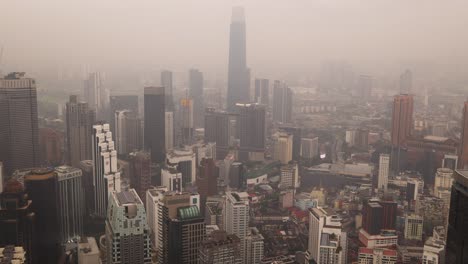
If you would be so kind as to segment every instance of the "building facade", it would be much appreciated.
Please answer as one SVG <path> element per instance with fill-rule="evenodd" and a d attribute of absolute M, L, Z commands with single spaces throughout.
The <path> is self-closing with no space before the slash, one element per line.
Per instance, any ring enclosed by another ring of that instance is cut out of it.
<path fill-rule="evenodd" d="M 151 152 L 152 161 L 159 163 L 165 161 L 165 98 L 164 87 L 145 87 L 144 92 L 144 146 L 146 150 Z"/>

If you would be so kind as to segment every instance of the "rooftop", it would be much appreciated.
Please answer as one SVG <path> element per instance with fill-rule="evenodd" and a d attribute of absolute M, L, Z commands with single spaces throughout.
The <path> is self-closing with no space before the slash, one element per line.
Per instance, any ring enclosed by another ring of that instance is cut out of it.
<path fill-rule="evenodd" d="M 132 189 L 128 191 L 123 191 L 115 194 L 119 203 L 119 205 L 132 204 L 140 204 L 141 202 L 134 189 Z"/>

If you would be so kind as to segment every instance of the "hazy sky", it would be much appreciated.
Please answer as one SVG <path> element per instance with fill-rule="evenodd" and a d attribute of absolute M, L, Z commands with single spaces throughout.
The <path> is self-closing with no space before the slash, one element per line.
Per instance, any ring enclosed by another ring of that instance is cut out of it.
<path fill-rule="evenodd" d="M 248 0 L 241 1 L 215 0 L 78 0 L 71 1 L 55 0 L 0 0 L 0 44 L 6 47 L 2 65 L 17 70 L 22 67 L 38 68 L 58 65 L 73 66 L 85 64 L 104 68 L 118 65 L 122 67 L 135 65 L 158 68 L 183 69 L 195 67 L 225 71 L 227 66 L 229 27 L 232 6 L 240 5 L 245 7 L 247 30 L 247 52 L 248 64 L 253 70 L 261 71 L 270 68 L 294 69 L 318 64 L 321 60 L 334 59 L 354 61 L 398 61 L 411 59 L 426 60 L 468 59 L 468 1 L 464 0 Z"/>

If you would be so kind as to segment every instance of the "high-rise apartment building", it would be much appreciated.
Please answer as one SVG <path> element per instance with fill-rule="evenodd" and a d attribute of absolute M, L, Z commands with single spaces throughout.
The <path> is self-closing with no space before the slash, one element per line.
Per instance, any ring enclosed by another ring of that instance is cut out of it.
<path fill-rule="evenodd" d="M 280 181 L 280 187 L 283 189 L 293 188 L 295 189 L 300 187 L 299 173 L 298 164 L 296 163 L 292 163 L 285 165 L 281 166 L 280 171 L 281 178 Z"/>
<path fill-rule="evenodd" d="M 461 169 L 468 169 L 468 101 L 464 103 L 463 113 L 463 117 L 461 126 L 462 130 L 461 135 L 460 149 L 459 154 L 458 167 Z"/>
<path fill-rule="evenodd" d="M 204 126 L 204 98 L 203 89 L 204 84 L 203 73 L 196 69 L 191 69 L 189 72 L 189 91 L 190 97 L 193 101 L 193 113 L 194 125 L 197 129 Z"/>
<path fill-rule="evenodd" d="M 133 151 L 140 149 L 141 145 L 141 135 L 142 137 L 141 121 L 133 111 L 129 110 L 117 110 L 115 113 L 115 137 L 116 147 L 119 155 L 125 155 Z"/>
<path fill-rule="evenodd" d="M 249 228 L 248 234 L 245 239 L 246 251 L 245 257 L 244 259 L 244 263 L 249 264 L 261 264 L 264 257 L 264 238 L 256 227 L 251 227 L 253 228 Z"/>
<path fill-rule="evenodd" d="M 445 263 L 461 264 L 468 262 L 468 225 L 465 225 L 468 221 L 467 206 L 468 208 L 468 170 L 457 170 L 454 175 L 454 183 L 452 187 L 447 235 L 446 256 Z"/>
<path fill-rule="evenodd" d="M 151 151 L 152 162 L 163 162 L 165 159 L 165 100 L 164 87 L 145 87 L 144 92 L 144 146 L 146 151 Z"/>
<path fill-rule="evenodd" d="M 229 54 L 228 77 L 227 100 L 227 111 L 233 112 L 237 103 L 246 103 L 250 101 L 250 72 L 247 67 L 246 58 L 246 29 L 244 11 L 243 7 L 234 7 L 232 11 L 232 17 L 230 27 Z"/>
<path fill-rule="evenodd" d="M 88 103 L 84 102 L 79 102 L 76 95 L 71 95 L 69 100 L 66 104 L 66 132 L 67 154 L 67 163 L 74 167 L 78 167 L 81 161 L 86 160 L 90 160 L 92 157 L 91 142 L 92 126 L 95 121 L 95 112 L 89 108 Z"/>
<path fill-rule="evenodd" d="M 266 123 L 265 118 L 265 106 L 258 104 L 240 104 L 236 104 L 237 116 L 237 124 L 238 137 L 240 141 L 239 158 L 242 161 L 263 159 L 265 148 Z"/>
<path fill-rule="evenodd" d="M 92 144 L 93 176 L 94 204 L 92 212 L 95 216 L 105 218 L 106 216 L 109 193 L 112 191 L 120 192 L 121 188 L 120 177 L 120 172 L 117 163 L 117 151 L 115 148 L 115 144 L 112 138 L 112 132 L 110 131 L 109 124 L 105 123 L 98 124 L 93 125 Z"/>
<path fill-rule="evenodd" d="M 360 249 L 359 247 L 358 258 L 358 264 L 372 264 L 376 263 L 383 264 L 396 264 L 398 260 L 398 256 L 397 251 L 389 249 L 383 248 L 375 248 L 373 249 L 362 247 Z"/>
<path fill-rule="evenodd" d="M 293 158 L 293 137 L 291 134 L 280 132 L 275 135 L 273 139 L 274 140 L 273 145 L 273 159 L 279 161 L 283 164 L 288 164 Z"/>
<path fill-rule="evenodd" d="M 423 226 L 424 220 L 423 222 L 423 217 L 415 214 L 410 214 L 405 217 L 405 224 L 404 235 L 405 239 L 412 240 L 422 240 L 423 230 Z"/>
<path fill-rule="evenodd" d="M 384 190 L 387 190 L 388 181 L 390 166 L 390 156 L 387 154 L 380 154 L 379 161 L 378 179 L 377 182 L 377 188 Z"/>
<path fill-rule="evenodd" d="M 145 202 L 146 196 L 146 191 L 150 188 L 151 184 L 151 157 L 149 152 L 141 151 L 135 152 L 130 153 L 130 170 L 132 176 L 130 180 L 131 182 L 131 187 L 135 189 L 137 193 L 143 202 Z"/>
<path fill-rule="evenodd" d="M 273 86 L 273 121 L 284 123 L 292 123 L 292 114 L 293 92 L 286 84 L 276 80 Z"/>
<path fill-rule="evenodd" d="M 161 72 L 161 86 L 164 87 L 165 101 L 165 106 L 167 111 L 174 111 L 173 89 L 173 75 L 172 71 L 165 70 Z"/>
<path fill-rule="evenodd" d="M 151 232 L 150 236 L 153 249 L 155 250 L 159 249 L 159 237 L 160 227 L 159 218 L 161 210 L 160 203 L 164 197 L 164 193 L 168 192 L 168 188 L 164 186 L 154 187 L 147 190 L 146 195 L 146 203 L 147 221 Z"/>
<path fill-rule="evenodd" d="M 150 230 L 147 223 L 145 207 L 143 203 L 134 189 L 126 191 L 118 192 L 112 191 L 109 196 L 109 207 L 106 220 L 106 257 L 107 263 L 129 264 L 134 263 L 148 264 L 152 263 L 151 258 L 151 253 Z"/>
<path fill-rule="evenodd" d="M 391 139 L 392 145 L 396 147 L 400 147 L 405 140 L 411 135 L 413 127 L 413 96 L 406 94 L 395 95 L 393 102 L 392 122 Z"/>
<path fill-rule="evenodd" d="M 341 218 L 335 214 L 334 210 L 318 207 L 309 209 L 309 235 L 308 250 L 312 258 L 316 263 L 331 264 L 343 264 L 347 263 L 347 234 L 342 229 Z"/>
<path fill-rule="evenodd" d="M 39 138 L 36 83 L 34 79 L 25 77 L 25 73 L 13 72 L 0 79 L 0 159 L 4 164 L 6 173 L 11 174 L 14 170 L 18 169 L 35 167 L 39 165 Z"/>
<path fill-rule="evenodd" d="M 174 117 L 173 112 L 165 112 L 165 143 L 166 153 L 174 148 Z"/>
<path fill-rule="evenodd" d="M 242 264 L 242 257 L 240 251 L 240 239 L 235 235 L 226 233 L 225 231 L 220 230 L 216 230 L 211 233 L 208 239 L 204 240 L 199 250 L 199 257 L 200 261 L 199 264 L 213 264 L 217 263 L 234 264 Z"/>
<path fill-rule="evenodd" d="M 30 264 L 39 264 L 36 254 L 37 249 L 35 227 L 36 215 L 32 209 L 32 201 L 25 192 L 23 185 L 18 180 L 9 180 L 5 185 L 3 192 L 0 195 L 0 247 L 10 245 L 22 246 L 26 251 L 26 256 Z"/>
<path fill-rule="evenodd" d="M 247 255 L 247 249 L 246 238 L 249 233 L 249 207 L 248 194 L 244 192 L 227 192 L 224 203 L 223 219 L 224 229 L 228 234 L 233 234 L 239 237 L 241 245 L 241 254 L 244 258 L 244 263 L 246 263 Z"/>
<path fill-rule="evenodd" d="M 216 142 L 216 156 L 223 159 L 227 155 L 229 148 L 230 144 L 235 136 L 235 132 L 234 129 L 231 129 L 231 125 L 236 119 L 235 115 L 228 113 L 224 111 L 219 111 L 213 108 L 207 108 L 205 114 L 205 142 Z"/>
<path fill-rule="evenodd" d="M 255 79 L 255 87 L 254 102 L 262 104 L 266 106 L 267 108 L 269 105 L 269 80 L 267 79 Z"/>
<path fill-rule="evenodd" d="M 307 159 L 311 160 L 315 158 L 319 155 L 319 146 L 318 137 L 314 137 L 316 138 L 302 138 L 301 141 L 301 157 Z"/>
<path fill-rule="evenodd" d="M 83 221 L 85 205 L 85 200 L 82 182 L 82 170 L 68 166 L 60 166 L 55 168 L 55 172 L 57 177 L 57 190 L 58 198 L 57 196 L 58 213 L 60 232 L 60 241 L 62 244 L 66 244 L 70 242 L 77 242 L 83 235 Z"/>

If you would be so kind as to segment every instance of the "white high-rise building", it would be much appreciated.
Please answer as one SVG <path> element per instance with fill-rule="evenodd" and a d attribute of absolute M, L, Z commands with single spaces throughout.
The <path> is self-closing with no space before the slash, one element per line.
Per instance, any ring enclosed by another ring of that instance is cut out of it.
<path fill-rule="evenodd" d="M 435 176 L 434 187 L 434 194 L 436 194 L 438 189 L 451 189 L 453 182 L 453 170 L 452 170 L 448 168 L 438 168 Z"/>
<path fill-rule="evenodd" d="M 165 112 L 165 141 L 166 151 L 172 150 L 174 146 L 174 117 L 173 112 Z"/>
<path fill-rule="evenodd" d="M 92 158 L 94 166 L 93 167 L 94 204 L 93 213 L 97 216 L 102 217 L 106 217 L 107 211 L 107 206 L 109 194 L 113 191 L 120 192 L 121 188 L 120 172 L 118 168 L 117 159 L 117 152 L 108 123 L 103 123 L 99 124 L 93 125 L 92 142 Z"/>
<path fill-rule="evenodd" d="M 235 234 L 240 239 L 241 243 L 241 255 L 244 256 L 244 262 L 242 263 L 247 263 L 247 251 L 246 238 L 248 234 L 249 228 L 249 209 L 248 194 L 244 192 L 227 192 L 224 203 L 223 220 L 225 231 L 230 234 Z"/>
<path fill-rule="evenodd" d="M 169 191 L 173 191 L 180 192 L 182 191 L 182 174 L 173 167 L 165 167 L 161 169 L 161 185 L 167 187 Z"/>
<path fill-rule="evenodd" d="M 151 231 L 151 236 L 152 245 L 154 249 L 159 249 L 159 244 L 158 236 L 160 228 L 159 227 L 159 221 L 158 221 L 160 213 L 160 208 L 159 203 L 164 199 L 164 193 L 168 191 L 167 187 L 164 186 L 160 187 L 155 187 L 146 191 L 146 209 L 148 224 Z"/>
<path fill-rule="evenodd" d="M 186 148 L 182 149 L 175 149 L 170 152 L 166 153 L 166 164 L 167 166 L 176 168 L 182 175 L 182 179 L 183 187 L 185 187 L 196 181 L 196 156 L 191 148 Z"/>
<path fill-rule="evenodd" d="M 423 217 L 415 214 L 410 214 L 412 215 L 407 215 L 405 219 L 405 224 L 404 235 L 405 239 L 414 240 L 422 240 L 423 230 Z"/>
<path fill-rule="evenodd" d="M 291 188 L 299 188 L 300 186 L 298 167 L 297 163 L 292 163 L 294 164 L 289 164 L 281 166 L 280 173 L 281 171 L 281 177 L 280 186 L 282 189 Z"/>
<path fill-rule="evenodd" d="M 332 210 L 318 207 L 309 209 L 309 235 L 308 250 L 312 259 L 314 259 L 316 263 L 325 264 L 347 264 L 347 234 L 342 229 L 341 218 Z"/>
<path fill-rule="evenodd" d="M 378 181 L 377 183 L 378 189 L 380 189 L 387 190 L 389 173 L 390 163 L 390 156 L 387 154 L 380 154 L 379 163 Z"/>
<path fill-rule="evenodd" d="M 316 138 L 302 138 L 301 141 L 301 157 L 307 159 L 313 159 L 319 155 L 319 146 L 318 137 L 314 137 Z"/>
<path fill-rule="evenodd" d="M 246 247 L 245 262 L 243 263 L 250 264 L 259 264 L 263 263 L 261 262 L 264 256 L 264 237 L 262 236 L 257 228 L 253 227 L 254 228 L 250 228 L 249 233 L 245 238 L 246 242 L 245 241 Z"/>
<path fill-rule="evenodd" d="M 285 133 L 277 133 L 274 137 L 274 148 L 273 159 L 279 161 L 283 164 L 287 164 L 288 163 L 292 160 L 293 156 L 293 151 L 292 153 L 293 145 L 293 135 Z"/>
<path fill-rule="evenodd" d="M 104 83 L 105 78 L 103 73 L 98 72 L 94 72 L 89 74 L 88 79 L 84 81 L 84 98 L 86 102 L 88 102 L 90 108 L 96 111 L 98 117 L 103 115 L 104 110 L 108 107 L 109 103 L 110 94 L 109 90 L 105 88 Z"/>

